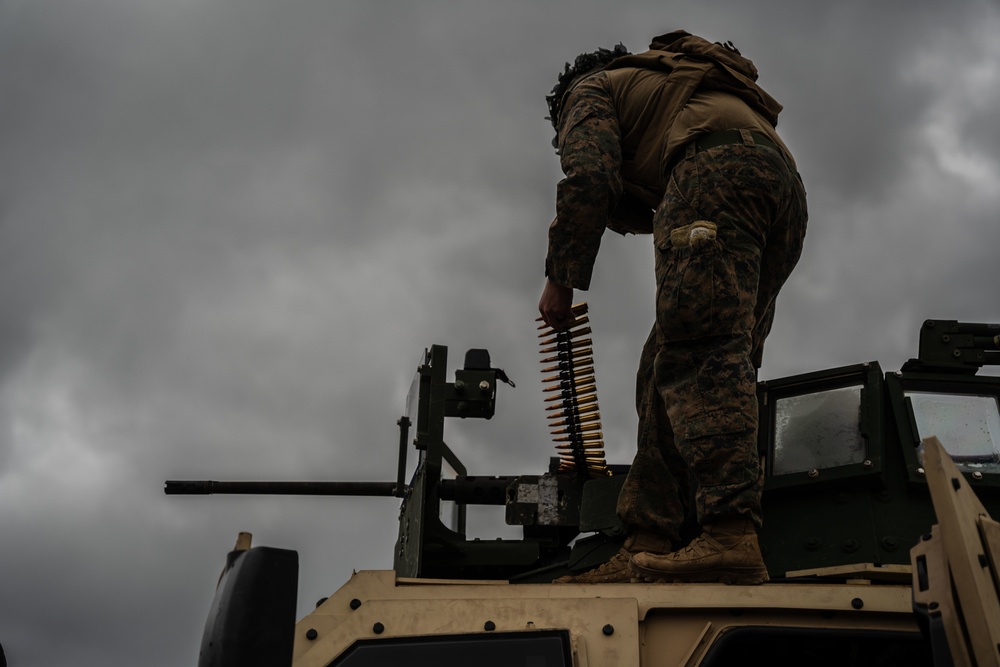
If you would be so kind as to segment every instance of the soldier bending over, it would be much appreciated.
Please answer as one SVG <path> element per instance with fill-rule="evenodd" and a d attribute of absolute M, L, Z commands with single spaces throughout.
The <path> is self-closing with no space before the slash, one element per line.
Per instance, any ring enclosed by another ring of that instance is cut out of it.
<path fill-rule="evenodd" d="M 637 377 L 636 403 L 639 416 L 637 452 L 618 501 L 618 513 L 629 533 L 622 550 L 599 568 L 560 580 L 582 584 L 639 581 L 761 583 L 768 577 L 755 534 L 761 523 L 760 497 L 763 478 L 757 454 L 756 372 L 761 363 L 763 343 L 773 321 L 775 297 L 800 257 L 807 219 L 805 192 L 791 155 L 774 130 L 781 106 L 756 84 L 757 68 L 730 44 L 711 43 L 681 30 L 654 38 L 648 52 L 630 55 L 622 45 L 579 56 L 564 72 L 548 100 L 564 177 L 557 186 L 557 216 L 550 226 L 545 284 L 538 307 L 545 322 L 559 331 L 572 324 L 573 289 L 587 290 L 604 228 L 623 233 L 652 233 L 656 251 L 656 321 L 643 350 Z M 694 515 L 702 534 L 681 549 L 680 528 L 686 517 Z"/>

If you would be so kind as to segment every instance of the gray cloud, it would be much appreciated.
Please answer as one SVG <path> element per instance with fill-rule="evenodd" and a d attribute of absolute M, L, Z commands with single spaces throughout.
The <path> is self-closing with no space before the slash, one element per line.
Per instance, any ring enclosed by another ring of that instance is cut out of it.
<path fill-rule="evenodd" d="M 563 63 L 581 52 L 622 41 L 638 51 L 659 28 L 683 27 L 715 39 L 732 39 L 761 69 L 761 81 L 786 107 L 778 127 L 793 150 L 809 190 L 811 219 L 805 255 L 781 297 L 765 360 L 766 378 L 876 359 L 891 370 L 916 353 L 918 323 L 928 317 L 997 322 L 993 268 L 999 240 L 997 179 L 1000 132 L 993 120 L 1000 60 L 995 41 L 1000 12 L 990 1 L 813 4 L 798 2 L 679 4 L 666 13 L 657 3 L 532 3 L 455 7 L 448 3 L 145 2 L 32 0 L 0 7 L 0 377 L 0 637 L 11 665 L 120 664 L 193 664 L 215 579 L 238 530 L 254 531 L 256 543 L 298 549 L 301 558 L 300 615 L 359 568 L 390 568 L 398 503 L 392 499 L 163 497 L 162 480 L 175 478 L 389 480 L 395 475 L 396 421 L 423 347 L 448 344 L 453 368 L 469 347 L 486 347 L 519 386 L 502 388 L 494 420 L 449 425 L 449 442 L 475 474 L 538 472 L 550 456 L 542 412 L 533 318 L 558 172 L 543 100 Z M 611 460 L 628 462 L 635 421 L 632 405 L 634 365 L 652 318 L 652 255 L 648 239 L 607 235 L 590 292 L 602 410 Z M 493 537 L 497 518 L 476 515 L 476 530 Z"/>

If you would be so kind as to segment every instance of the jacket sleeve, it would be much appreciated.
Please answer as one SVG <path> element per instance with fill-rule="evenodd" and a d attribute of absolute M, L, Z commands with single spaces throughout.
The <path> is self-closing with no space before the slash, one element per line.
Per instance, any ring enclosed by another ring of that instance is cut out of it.
<path fill-rule="evenodd" d="M 549 228 L 545 275 L 557 284 L 578 289 L 588 289 L 603 233 L 622 193 L 621 162 L 621 134 L 617 116 L 607 89 L 607 75 L 600 73 L 583 80 L 571 90 L 565 104 L 559 135 L 559 151 L 564 178 L 557 186 L 556 217 Z"/>

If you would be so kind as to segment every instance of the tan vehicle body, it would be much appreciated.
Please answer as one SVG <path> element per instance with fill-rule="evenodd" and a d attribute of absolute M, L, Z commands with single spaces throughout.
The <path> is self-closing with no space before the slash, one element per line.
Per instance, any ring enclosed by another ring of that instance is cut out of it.
<path fill-rule="evenodd" d="M 926 588 L 913 591 L 913 567 L 863 564 L 796 573 L 786 581 L 758 586 L 730 586 L 719 584 L 510 584 L 506 582 L 400 578 L 392 571 L 361 571 L 295 626 L 293 667 L 325 667 L 359 641 L 394 638 L 537 632 L 547 630 L 568 630 L 574 667 L 694 667 L 702 663 L 710 648 L 729 633 L 740 628 L 777 628 L 810 631 L 880 631 L 918 634 L 922 631 L 912 610 L 915 600 L 942 614 L 955 665 L 1000 665 L 1000 610 L 994 577 L 1000 552 L 1000 524 L 990 518 L 968 485 L 953 482 L 962 476 L 935 439 L 926 441 L 925 468 L 938 516 L 945 518 L 913 552 L 913 561 L 924 557 L 930 574 Z M 844 583 L 825 583 L 840 578 Z"/>
<path fill-rule="evenodd" d="M 518 632 L 568 628 L 572 644 L 573 664 L 577 667 L 663 666 L 698 666 L 707 650 L 728 631 L 745 626 L 775 626 L 795 628 L 872 629 L 920 633 L 911 608 L 911 585 L 878 583 L 865 580 L 843 584 L 778 584 L 739 588 L 720 584 L 658 585 L 639 584 L 609 585 L 509 584 L 493 582 L 443 582 L 439 580 L 398 580 L 392 571 L 362 571 L 296 625 L 294 663 L 296 667 L 324 667 L 359 639 L 428 635 L 447 635 L 493 632 Z M 352 611 L 351 600 L 362 602 Z"/>

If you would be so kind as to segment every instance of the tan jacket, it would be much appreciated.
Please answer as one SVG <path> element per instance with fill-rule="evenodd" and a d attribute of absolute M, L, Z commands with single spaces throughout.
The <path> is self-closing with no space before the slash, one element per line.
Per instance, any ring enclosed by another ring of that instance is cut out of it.
<path fill-rule="evenodd" d="M 695 137 L 726 129 L 749 129 L 763 133 L 784 149 L 774 129 L 781 106 L 755 83 L 758 72 L 751 61 L 719 45 L 681 31 L 654 38 L 650 51 L 617 59 L 603 71 L 582 78 L 567 92 L 559 124 L 558 145 L 564 177 L 557 187 L 556 217 L 549 229 L 549 250 L 546 260 L 546 275 L 558 284 L 583 289 L 589 286 L 593 265 L 605 227 L 620 233 L 652 233 L 652 211 L 660 205 L 669 176 L 668 169 L 680 149 Z"/>
<path fill-rule="evenodd" d="M 698 136 L 733 128 L 757 130 L 783 146 L 774 128 L 782 106 L 756 83 L 757 71 L 752 61 L 722 46 L 682 31 L 677 31 L 653 39 L 649 52 L 619 58 L 606 69 L 611 97 L 617 112 L 622 135 L 622 173 L 626 193 L 637 197 L 651 208 L 658 206 L 665 187 L 666 168 L 675 158 L 679 149 Z"/>

